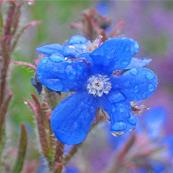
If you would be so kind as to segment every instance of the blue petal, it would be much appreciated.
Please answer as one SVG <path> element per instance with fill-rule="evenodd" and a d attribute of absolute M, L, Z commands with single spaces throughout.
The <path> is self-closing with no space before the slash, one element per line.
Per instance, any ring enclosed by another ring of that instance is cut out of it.
<path fill-rule="evenodd" d="M 128 38 L 122 37 L 124 38 L 118 38 L 110 39 L 106 41 L 98 48 L 91 53 L 91 56 L 93 60 L 93 62 L 97 65 L 105 67 L 108 72 L 112 72 L 114 70 L 123 69 L 128 66 L 129 62 L 130 64 L 131 59 L 138 51 L 139 47 L 137 42 L 129 38 Z"/>
<path fill-rule="evenodd" d="M 40 47 L 36 48 L 36 51 L 41 54 L 44 54 L 45 56 L 49 56 L 55 53 L 58 54 L 63 54 L 63 46 L 60 45 L 55 43 L 56 44 L 50 44 L 44 45 Z"/>
<path fill-rule="evenodd" d="M 41 46 L 37 48 L 36 49 L 37 52 L 46 55 L 44 56 L 49 56 L 53 54 L 60 54 L 61 56 L 70 57 L 77 57 L 82 53 L 88 52 L 87 47 L 90 42 L 90 41 L 85 38 L 85 37 L 79 35 L 75 35 L 77 36 L 74 36 L 63 45 L 56 44 L 49 44 Z"/>
<path fill-rule="evenodd" d="M 88 40 L 84 37 L 79 35 L 74 35 L 76 36 L 71 37 L 71 39 L 64 44 L 63 52 L 64 56 L 69 57 L 73 57 L 71 58 L 77 57 L 81 57 L 79 56 L 83 53 L 87 53 L 88 52 L 88 48 L 87 50 L 89 43 L 90 45 L 90 41 Z"/>
<path fill-rule="evenodd" d="M 54 91 L 72 91 L 82 89 L 88 75 L 88 67 L 86 63 L 77 61 L 77 58 L 76 61 L 65 60 L 63 57 L 54 54 L 53 56 L 43 58 L 39 63 L 36 71 L 37 79 L 45 86 L 50 89 Z"/>
<path fill-rule="evenodd" d="M 112 91 L 109 93 L 110 94 L 106 96 L 106 97 L 111 104 L 112 102 L 112 104 L 120 102 L 125 101 L 125 98 L 123 94 L 117 91 Z"/>
<path fill-rule="evenodd" d="M 96 113 L 96 104 L 94 98 L 89 96 L 87 93 L 77 93 L 67 98 L 58 105 L 53 111 L 51 117 L 51 128 L 58 140 L 65 144 L 69 144 L 69 145 L 81 143 L 86 137 L 90 129 L 91 125 Z"/>
<path fill-rule="evenodd" d="M 155 76 L 154 72 L 149 69 L 145 68 L 133 68 L 131 69 L 118 78 L 114 77 L 113 88 L 115 89 L 119 88 L 119 89 L 126 97 L 128 99 L 132 101 L 143 100 L 151 96 L 156 89 L 158 84 L 158 80 L 156 74 Z"/>
<path fill-rule="evenodd" d="M 131 62 L 130 63 L 126 68 L 127 69 L 135 68 L 142 67 L 149 65 L 149 63 L 153 60 L 149 59 L 145 59 L 147 58 L 142 59 L 136 58 L 132 58 Z"/>
<path fill-rule="evenodd" d="M 80 35 L 74 35 L 76 36 L 72 36 L 71 39 L 70 38 L 67 42 L 68 45 L 79 44 L 84 44 L 90 41 L 84 37 Z"/>
<path fill-rule="evenodd" d="M 107 98 L 107 102 L 106 100 L 105 103 L 103 107 L 106 112 L 107 112 L 110 117 L 111 123 L 111 128 L 112 134 L 122 135 L 123 134 L 133 129 L 136 125 L 136 119 L 132 114 L 131 108 L 130 104 L 124 101 L 117 103 L 111 103 Z"/>
<path fill-rule="evenodd" d="M 66 46 L 64 46 L 63 51 L 63 55 L 66 57 L 76 58 L 77 57 L 81 58 L 81 54 L 83 53 L 87 53 L 88 52 L 87 47 L 87 45 L 83 44 L 76 44 L 72 45 L 68 46 L 70 45 Z"/>

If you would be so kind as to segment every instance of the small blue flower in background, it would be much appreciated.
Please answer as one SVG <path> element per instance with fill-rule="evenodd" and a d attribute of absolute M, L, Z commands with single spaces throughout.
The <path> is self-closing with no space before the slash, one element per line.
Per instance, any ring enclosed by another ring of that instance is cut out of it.
<path fill-rule="evenodd" d="M 109 8 L 110 4 L 110 0 L 99 0 L 99 1 L 96 5 L 96 9 L 101 15 L 106 16 L 108 15 L 109 10 L 110 6 Z"/>
<path fill-rule="evenodd" d="M 106 111 L 110 118 L 112 134 L 117 135 L 123 134 L 134 128 L 136 124 L 136 119 L 132 112 L 130 102 L 135 101 L 143 100 L 152 95 L 157 86 L 157 77 L 150 69 L 136 66 L 137 67 L 126 70 L 126 67 L 130 64 L 132 59 L 138 51 L 139 47 L 137 42 L 132 39 L 124 37 L 112 38 L 106 41 L 97 48 L 93 50 L 87 50 L 88 45 L 92 44 L 88 40 L 81 36 L 75 36 L 63 45 L 53 44 L 44 46 L 37 48 L 38 52 L 46 56 L 39 62 L 36 73 L 37 79 L 46 87 L 53 91 L 68 92 L 73 92 L 73 94 L 65 99 L 52 111 L 51 120 L 51 128 L 55 135 L 62 143 L 69 144 L 77 144 L 82 142 L 86 138 L 99 107 Z M 120 74 L 115 76 L 117 70 L 123 72 Z"/>
<path fill-rule="evenodd" d="M 80 173 L 78 169 L 76 167 L 72 166 L 67 166 L 69 167 L 66 167 L 63 173 Z"/>
<path fill-rule="evenodd" d="M 143 119 L 144 123 L 143 125 L 147 133 L 150 137 L 150 138 L 155 139 L 159 139 L 157 138 L 163 137 L 165 123 L 166 119 L 166 115 L 167 113 L 165 109 L 163 107 L 157 106 L 158 107 L 154 107 L 149 110 L 143 115 Z M 142 127 L 142 124 L 141 125 Z"/>

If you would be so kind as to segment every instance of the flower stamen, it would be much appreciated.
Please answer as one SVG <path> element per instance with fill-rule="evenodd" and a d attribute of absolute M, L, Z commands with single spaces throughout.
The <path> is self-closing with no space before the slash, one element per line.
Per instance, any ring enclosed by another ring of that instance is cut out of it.
<path fill-rule="evenodd" d="M 101 97 L 104 94 L 108 94 L 110 91 L 112 87 L 110 80 L 107 75 L 103 75 L 97 74 L 99 75 L 94 75 L 92 76 L 88 79 L 87 88 L 89 94 L 93 94 L 92 95 Z"/>

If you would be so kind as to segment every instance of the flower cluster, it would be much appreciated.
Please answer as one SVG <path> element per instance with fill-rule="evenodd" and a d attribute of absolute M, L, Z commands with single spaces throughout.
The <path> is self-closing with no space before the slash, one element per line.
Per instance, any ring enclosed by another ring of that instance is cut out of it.
<path fill-rule="evenodd" d="M 157 86 L 157 77 L 150 69 L 142 67 L 147 63 L 139 63 L 139 60 L 133 58 L 138 51 L 139 47 L 138 43 L 132 39 L 124 37 L 111 38 L 102 43 L 99 43 L 96 48 L 91 49 L 92 43 L 82 36 L 73 36 L 71 39 L 62 45 L 56 44 L 50 44 L 39 47 L 37 51 L 45 56 L 40 61 L 37 67 L 36 76 L 40 83 L 47 88 L 56 92 L 73 92 L 73 94 L 65 99 L 52 111 L 51 118 L 51 128 L 55 135 L 62 143 L 69 144 L 77 144 L 82 142 L 86 137 L 90 129 L 96 115 L 98 109 L 103 109 L 109 116 L 111 124 L 111 132 L 115 135 L 121 135 L 133 129 L 136 124 L 136 117 L 132 114 L 131 103 L 133 101 L 137 101 L 146 99 L 154 92 Z"/>

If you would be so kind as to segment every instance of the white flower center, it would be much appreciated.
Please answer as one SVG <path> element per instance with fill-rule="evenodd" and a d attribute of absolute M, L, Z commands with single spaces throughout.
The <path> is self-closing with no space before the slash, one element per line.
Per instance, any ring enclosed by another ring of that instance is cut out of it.
<path fill-rule="evenodd" d="M 97 74 L 99 75 L 94 75 L 89 78 L 87 82 L 87 89 L 89 94 L 93 94 L 92 95 L 101 97 L 104 94 L 108 94 L 110 91 L 112 87 L 110 80 L 108 77 L 109 76 L 103 75 Z"/>

